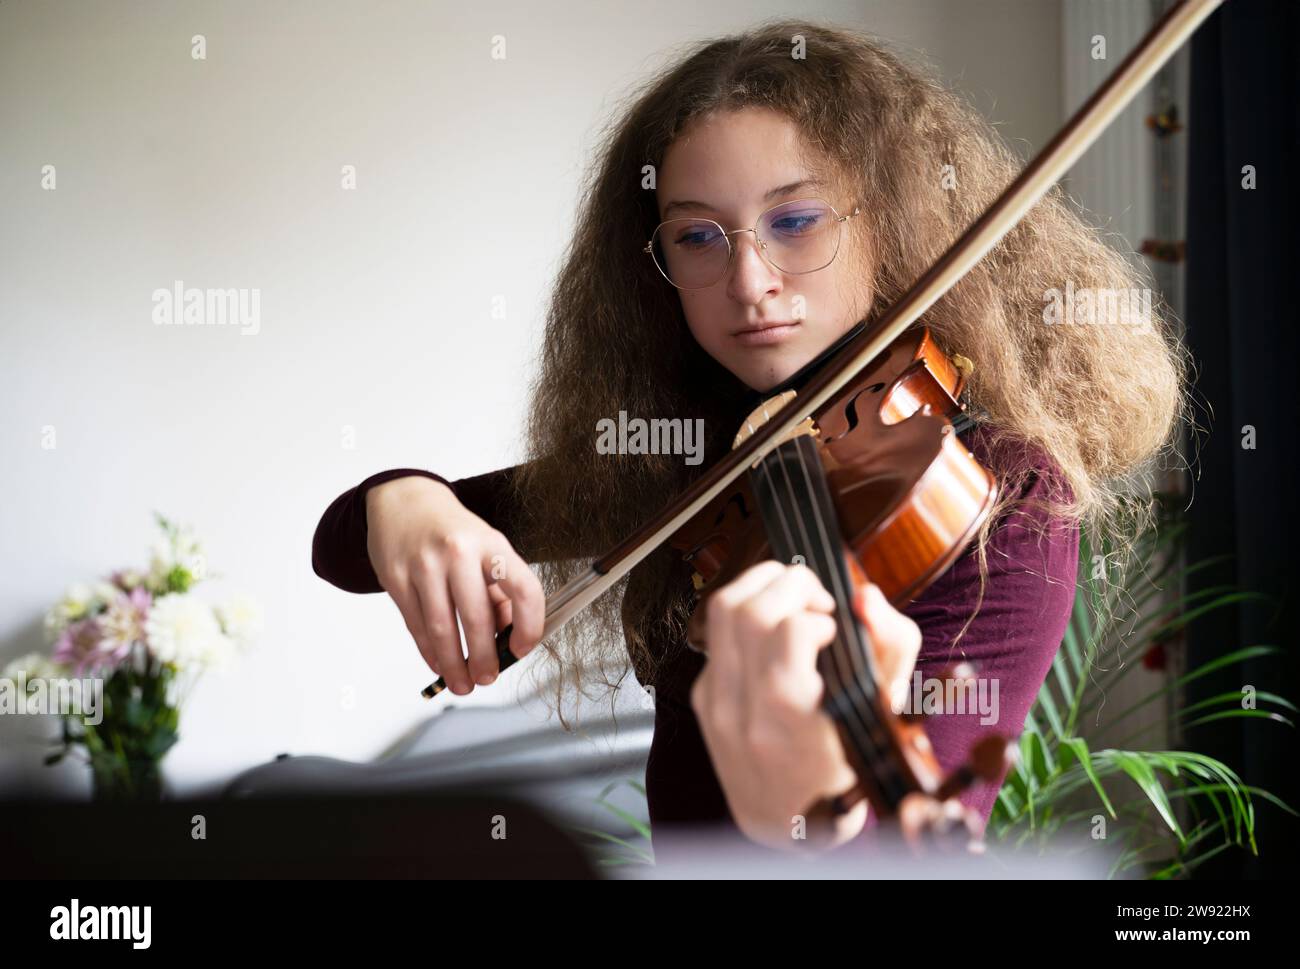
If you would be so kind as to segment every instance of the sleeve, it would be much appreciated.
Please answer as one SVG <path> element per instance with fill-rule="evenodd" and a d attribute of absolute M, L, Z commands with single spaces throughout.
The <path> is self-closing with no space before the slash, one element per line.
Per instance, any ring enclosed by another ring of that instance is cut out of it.
<path fill-rule="evenodd" d="M 926 711 L 925 728 L 936 757 L 946 774 L 964 763 L 973 744 L 993 732 L 1015 741 L 1056 655 L 1072 610 L 1078 569 L 1079 539 L 1077 526 L 1027 506 L 1017 505 L 993 531 L 987 549 L 988 574 L 981 602 L 978 558 L 969 551 L 927 591 L 904 610 L 921 628 L 923 639 L 908 697 L 912 710 Z M 995 782 L 977 782 L 961 794 L 962 803 L 979 811 L 986 825 L 1005 776 L 1005 769 Z M 950 691 L 943 678 L 953 664 L 964 661 L 974 667 L 974 690 Z M 1046 477 L 1035 477 L 1021 493 L 1027 498 L 1044 498 Z"/>
<path fill-rule="evenodd" d="M 312 548 L 312 568 L 319 577 L 345 591 L 356 593 L 371 593 L 384 591 L 369 559 L 367 544 L 366 494 L 370 488 L 399 477 L 415 475 L 427 477 L 447 485 L 466 508 L 503 533 L 513 546 L 518 546 L 510 495 L 511 479 L 517 465 L 453 481 L 427 470 L 407 468 L 390 469 L 372 475 L 339 496 L 327 507 L 314 533 Z"/>

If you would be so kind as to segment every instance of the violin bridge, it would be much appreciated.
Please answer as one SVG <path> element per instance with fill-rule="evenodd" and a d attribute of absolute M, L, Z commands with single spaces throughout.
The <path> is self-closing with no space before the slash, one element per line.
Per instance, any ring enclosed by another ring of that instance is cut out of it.
<path fill-rule="evenodd" d="M 774 396 L 761 404 L 745 418 L 733 441 L 732 450 L 739 447 L 796 397 L 796 392 L 791 389 Z M 819 436 L 819 430 L 810 415 L 792 429 L 784 440 L 791 440 L 802 435 Z"/>

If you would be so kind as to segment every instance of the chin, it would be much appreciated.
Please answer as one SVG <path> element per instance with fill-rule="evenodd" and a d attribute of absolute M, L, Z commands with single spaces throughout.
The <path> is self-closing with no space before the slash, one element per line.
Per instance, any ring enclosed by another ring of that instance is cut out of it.
<path fill-rule="evenodd" d="M 765 360 L 743 360 L 738 368 L 729 368 L 735 376 L 756 392 L 762 393 L 782 382 L 797 371 L 803 365 L 798 361 L 784 358 Z"/>
<path fill-rule="evenodd" d="M 711 348 L 706 347 L 706 351 L 729 372 L 753 391 L 761 393 L 787 379 L 818 354 L 817 348 L 786 346 L 745 350 L 737 353 L 734 346 L 730 347 L 715 346 Z"/>

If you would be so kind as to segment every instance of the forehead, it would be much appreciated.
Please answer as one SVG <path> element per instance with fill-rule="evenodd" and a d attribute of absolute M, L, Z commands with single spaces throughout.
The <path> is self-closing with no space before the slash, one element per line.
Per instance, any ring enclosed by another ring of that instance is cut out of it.
<path fill-rule="evenodd" d="M 761 202 L 772 188 L 801 181 L 817 181 L 820 173 L 809 163 L 811 154 L 799 129 L 788 117 L 766 108 L 749 108 L 707 116 L 693 123 L 667 150 L 657 176 L 656 193 L 661 216 L 672 202 L 700 202 L 721 213 Z M 698 205 L 673 209 L 672 215 L 686 215 L 699 210 Z"/>

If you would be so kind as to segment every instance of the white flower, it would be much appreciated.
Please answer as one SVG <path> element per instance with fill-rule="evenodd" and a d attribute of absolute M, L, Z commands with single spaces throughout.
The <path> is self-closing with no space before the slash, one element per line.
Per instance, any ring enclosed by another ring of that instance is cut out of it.
<path fill-rule="evenodd" d="M 222 631 L 212 607 L 187 593 L 177 593 L 163 596 L 155 600 L 145 624 L 145 630 L 150 650 L 162 661 L 174 663 L 181 671 L 213 667 L 224 668 L 229 664 L 235 651 L 235 644 Z"/>
<path fill-rule="evenodd" d="M 20 672 L 24 672 L 28 681 L 39 678 L 55 678 L 67 675 L 67 670 L 60 664 L 53 662 L 49 656 L 35 652 L 11 660 L 4 668 L 2 678 L 15 679 Z"/>
<path fill-rule="evenodd" d="M 58 640 L 70 622 L 70 618 L 60 605 L 56 605 L 45 613 L 43 624 L 44 633 L 47 643 L 52 643 Z"/>
<path fill-rule="evenodd" d="M 69 585 L 65 592 L 63 603 L 70 610 L 80 609 L 84 613 L 92 597 L 92 590 L 86 582 L 76 582 Z"/>
<path fill-rule="evenodd" d="M 242 649 L 247 648 L 262 630 L 264 616 L 258 601 L 243 593 L 233 593 L 215 607 L 215 611 L 223 632 L 227 635 Z"/>
<path fill-rule="evenodd" d="M 175 562 L 171 543 L 165 539 L 159 539 L 152 543 L 150 549 L 150 562 L 147 578 L 147 585 L 156 591 L 162 591 L 166 589 L 167 577 L 173 569 Z"/>
<path fill-rule="evenodd" d="M 240 644 L 225 634 L 219 633 L 211 642 L 208 655 L 205 663 L 206 667 L 221 673 L 227 672 L 233 667 L 234 661 L 240 649 Z"/>
<path fill-rule="evenodd" d="M 111 582 L 100 580 L 96 580 L 90 587 L 91 596 L 88 608 L 92 614 L 101 611 L 106 608 L 122 595 L 121 590 Z"/>
<path fill-rule="evenodd" d="M 80 582 L 69 585 L 64 595 L 47 613 L 44 619 L 44 630 L 48 642 L 55 642 L 70 623 L 87 615 L 93 603 L 94 594 L 90 586 L 85 583 Z"/>
<path fill-rule="evenodd" d="M 26 689 L 22 693 L 16 692 L 20 682 L 25 682 L 27 691 L 31 688 L 31 684 L 38 679 L 49 680 L 67 677 L 69 671 L 62 665 L 54 662 L 44 654 L 34 652 L 16 658 L 9 662 L 0 674 L 0 679 L 12 681 L 16 702 L 16 712 L 23 713 L 27 712 L 27 700 Z"/>
<path fill-rule="evenodd" d="M 166 592 L 168 585 L 168 577 L 176 566 L 184 567 L 194 582 L 201 580 L 206 575 L 206 559 L 196 539 L 186 533 L 175 544 L 163 539 L 153 543 L 150 550 L 150 565 L 145 583 L 156 592 Z"/>

